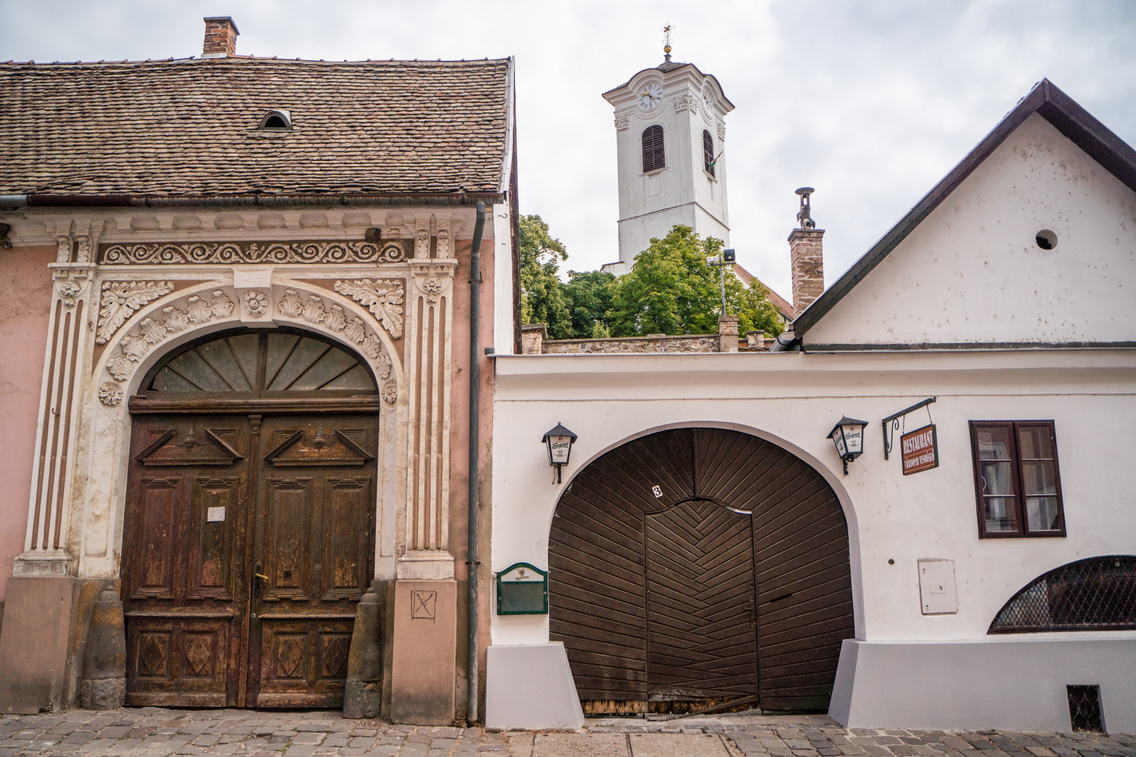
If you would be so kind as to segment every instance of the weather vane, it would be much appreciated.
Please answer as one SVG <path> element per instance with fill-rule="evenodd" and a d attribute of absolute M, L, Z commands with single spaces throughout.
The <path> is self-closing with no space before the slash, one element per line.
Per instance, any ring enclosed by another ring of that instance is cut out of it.
<path fill-rule="evenodd" d="M 668 23 L 662 28 L 664 45 L 665 61 L 669 62 L 671 58 L 670 54 L 671 52 L 671 39 L 672 25 Z"/>

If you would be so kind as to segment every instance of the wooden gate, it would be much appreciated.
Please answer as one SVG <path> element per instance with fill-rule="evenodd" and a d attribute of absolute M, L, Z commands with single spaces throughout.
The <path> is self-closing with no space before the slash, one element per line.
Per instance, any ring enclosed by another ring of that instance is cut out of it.
<path fill-rule="evenodd" d="M 134 705 L 289 707 L 340 707 L 342 702 L 355 608 L 373 577 L 378 417 L 366 396 L 370 377 L 357 388 L 344 390 L 340 379 L 331 395 L 311 396 L 321 390 L 265 390 L 292 359 L 266 356 L 267 338 L 256 334 L 225 337 L 187 350 L 160 366 L 131 405 L 134 416 L 125 522 L 122 577 L 127 639 L 127 703 Z M 166 391 L 162 372 L 172 365 L 183 379 L 207 383 L 187 367 L 207 356 L 220 365 L 215 343 L 245 338 L 244 348 L 260 352 L 260 359 L 232 351 L 256 372 L 245 391 Z M 307 351 L 300 363 L 318 365 L 317 351 L 300 345 L 299 340 L 317 342 L 341 366 L 328 375 L 352 370 L 355 357 L 317 340 L 290 335 L 291 355 Z M 334 397 L 335 410 L 314 415 L 310 409 Z M 304 374 L 295 363 L 290 372 Z"/>
<path fill-rule="evenodd" d="M 830 699 L 841 641 L 854 635 L 846 523 L 835 494 L 814 469 L 776 445 L 742 433 L 716 429 L 678 429 L 645 436 L 609 452 L 579 474 L 559 501 L 550 533 L 550 627 L 552 639 L 565 642 L 579 695 L 591 712 L 660 710 L 757 695 L 764 710 L 826 710 Z"/>

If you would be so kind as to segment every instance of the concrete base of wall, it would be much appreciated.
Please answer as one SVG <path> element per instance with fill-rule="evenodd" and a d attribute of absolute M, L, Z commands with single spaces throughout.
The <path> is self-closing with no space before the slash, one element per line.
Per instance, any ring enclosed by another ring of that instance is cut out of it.
<path fill-rule="evenodd" d="M 69 635 L 71 623 L 74 579 L 70 577 L 46 577 L 14 576 L 8 579 L 5 619 L 0 636 L 0 712 L 28 714 L 63 709 L 67 666 L 69 658 Z"/>
<path fill-rule="evenodd" d="M 393 649 L 391 680 L 391 718 L 393 722 L 438 725 L 451 725 L 455 719 L 456 700 L 455 696 L 457 633 L 457 583 L 453 580 L 400 580 L 395 583 L 394 598 Z"/>
<path fill-rule="evenodd" d="M 490 646 L 487 651 L 486 692 L 486 727 L 500 729 L 578 729 L 584 726 L 584 716 L 577 694 L 563 643 L 557 642 L 541 645 L 507 646 Z"/>
<path fill-rule="evenodd" d="M 829 715 L 848 727 L 966 730 L 993 729 L 1071 731 L 1066 685 L 1099 685 L 1104 728 L 1110 732 L 1136 733 L 1136 633 L 1110 632 L 1030 636 L 994 636 L 978 641 L 946 642 L 871 642 L 844 640 Z"/>

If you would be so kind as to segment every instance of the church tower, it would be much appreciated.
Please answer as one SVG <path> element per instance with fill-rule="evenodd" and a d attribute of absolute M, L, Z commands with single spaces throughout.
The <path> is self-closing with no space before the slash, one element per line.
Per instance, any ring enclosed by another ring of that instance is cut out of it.
<path fill-rule="evenodd" d="M 629 271 L 636 255 L 648 247 L 651 237 L 663 238 L 675 224 L 687 225 L 701 235 L 719 238 L 729 247 L 729 225 L 727 208 L 724 116 L 734 109 L 714 76 L 705 75 L 694 64 L 672 62 L 668 43 L 663 64 L 636 73 L 628 82 L 602 95 L 614 107 L 617 138 L 619 205 L 619 261 L 603 268 L 618 275 Z"/>

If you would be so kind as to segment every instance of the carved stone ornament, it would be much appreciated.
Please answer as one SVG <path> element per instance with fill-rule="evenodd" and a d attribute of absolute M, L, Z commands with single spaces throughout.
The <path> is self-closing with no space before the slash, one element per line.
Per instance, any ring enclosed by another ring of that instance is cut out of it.
<path fill-rule="evenodd" d="M 394 404 L 397 399 L 397 386 L 396 382 L 392 380 L 388 380 L 383 385 L 380 391 L 382 400 L 388 404 Z"/>
<path fill-rule="evenodd" d="M 719 123 L 717 129 L 718 140 L 725 140 L 726 136 L 726 129 L 724 124 Z"/>
<path fill-rule="evenodd" d="M 296 290 L 286 289 L 285 294 L 277 304 L 277 310 L 283 316 L 317 325 L 321 323 L 330 331 L 343 335 L 350 343 L 354 344 L 365 357 L 377 366 L 377 371 L 381 379 L 390 376 L 392 361 L 383 351 L 381 341 L 378 336 L 367 328 L 365 323 L 359 317 L 352 317 L 350 321 L 340 305 L 326 302 L 314 293 L 303 297 Z"/>
<path fill-rule="evenodd" d="M 400 339 L 403 332 L 403 318 L 404 284 L 401 280 L 362 279 L 358 280 L 336 281 L 334 287 L 335 291 L 350 297 L 359 303 L 367 307 L 393 338 Z"/>
<path fill-rule="evenodd" d="M 87 283 L 89 274 L 87 270 L 63 270 L 54 273 L 56 291 L 65 307 L 70 308 L 76 306 L 76 299 L 81 296 Z"/>
<path fill-rule="evenodd" d="M 626 130 L 629 126 L 630 118 L 629 114 L 616 114 L 614 120 L 614 124 L 617 131 Z"/>
<path fill-rule="evenodd" d="M 438 230 L 437 239 L 437 256 L 440 258 L 450 258 L 452 254 L 451 240 L 449 230 Z"/>
<path fill-rule="evenodd" d="M 430 258 L 430 234 L 428 230 L 424 229 L 420 229 L 416 234 L 415 243 L 415 251 L 414 256 L 417 258 Z"/>
<path fill-rule="evenodd" d="M 242 298 L 246 311 L 252 316 L 257 317 L 261 317 L 268 311 L 269 305 L 268 298 L 263 291 L 255 290 L 250 290 L 242 293 Z"/>
<path fill-rule="evenodd" d="M 698 111 L 698 99 L 693 95 L 689 93 L 675 99 L 674 103 L 676 112 L 681 112 L 689 110 L 696 112 Z"/>
<path fill-rule="evenodd" d="M 108 360 L 106 369 L 116 380 L 123 381 L 133 373 L 136 365 L 157 344 L 170 335 L 183 331 L 191 326 L 229 317 L 233 312 L 235 305 L 222 290 L 214 290 L 210 299 L 196 295 L 189 297 L 186 301 L 184 310 L 171 305 L 161 309 L 162 316 L 156 315 L 143 319 L 139 324 L 135 333 L 126 335 L 121 339 L 117 353 Z"/>
<path fill-rule="evenodd" d="M 285 242 L 268 244 L 237 242 L 162 243 L 106 246 L 102 249 L 99 262 L 106 265 L 159 264 L 312 263 L 395 263 L 407 260 L 407 249 L 401 241 L 391 240 L 382 243 L 356 242 Z"/>
<path fill-rule="evenodd" d="M 113 407 L 117 406 L 121 403 L 123 396 L 123 390 L 120 384 L 113 382 L 107 381 L 100 386 L 98 392 L 98 398 L 102 404 L 108 407 Z"/>
<path fill-rule="evenodd" d="M 152 282 L 103 282 L 102 287 L 98 325 L 96 335 L 96 344 L 105 344 L 122 325 L 139 309 L 150 302 L 173 291 L 173 283 L 166 281 Z"/>

